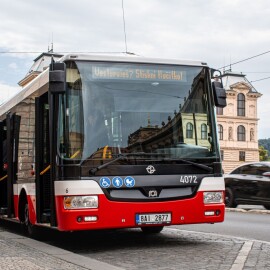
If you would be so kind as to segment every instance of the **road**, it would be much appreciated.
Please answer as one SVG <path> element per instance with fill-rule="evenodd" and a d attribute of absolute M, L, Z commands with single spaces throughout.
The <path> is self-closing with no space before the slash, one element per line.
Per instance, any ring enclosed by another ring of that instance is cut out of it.
<path fill-rule="evenodd" d="M 137 270 L 138 269 L 185 269 L 194 270 L 203 269 L 214 270 L 219 269 L 223 270 L 242 269 L 270 269 L 270 243 L 248 240 L 239 238 L 257 239 L 270 242 L 269 235 L 269 230 L 270 214 L 263 214 L 226 212 L 226 219 L 224 223 L 218 224 L 187 225 L 177 226 L 173 226 L 165 228 L 162 233 L 155 235 L 146 235 L 139 229 L 132 229 L 108 231 L 99 231 L 64 233 L 44 230 L 43 235 L 43 242 L 70 251 L 74 254 L 82 255 L 84 258 L 96 260 L 123 269 Z M 45 248 L 53 253 L 62 254 L 63 251 L 52 251 L 54 247 L 49 246 Z M 225 235 L 237 236 L 238 238 L 224 236 Z M 238 265 L 239 261 L 243 262 L 242 266 Z M 19 241 L 23 241 L 19 235 Z M 202 232 L 212 232 L 210 233 L 200 233 Z"/>
<path fill-rule="evenodd" d="M 214 233 L 221 235 L 227 235 L 237 237 L 241 237 L 249 239 L 256 240 L 266 241 L 270 242 L 270 228 L 269 230 L 270 222 L 270 214 L 265 214 L 234 212 L 226 212 L 225 219 L 224 223 L 216 224 L 205 224 L 195 225 L 173 226 L 173 227 L 178 229 L 192 231 Z"/>

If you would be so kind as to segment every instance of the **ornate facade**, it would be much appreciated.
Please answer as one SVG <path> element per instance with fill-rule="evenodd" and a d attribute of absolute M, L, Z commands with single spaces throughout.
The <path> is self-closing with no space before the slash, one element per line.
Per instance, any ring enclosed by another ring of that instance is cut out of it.
<path fill-rule="evenodd" d="M 257 129 L 258 122 L 257 109 L 257 99 L 261 96 L 248 81 L 244 75 L 230 72 L 227 72 L 222 75 L 223 84 L 227 94 L 227 106 L 223 109 L 218 108 L 217 111 L 218 129 L 218 133 L 221 151 L 221 155 L 223 160 L 223 169 L 225 173 L 228 173 L 241 164 L 247 162 L 252 162 L 259 161 Z"/>

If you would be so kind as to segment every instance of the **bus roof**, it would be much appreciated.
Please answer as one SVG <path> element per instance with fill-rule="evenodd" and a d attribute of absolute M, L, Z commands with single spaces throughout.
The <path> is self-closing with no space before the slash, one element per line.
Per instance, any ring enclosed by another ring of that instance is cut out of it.
<path fill-rule="evenodd" d="M 141 63 L 142 64 L 169 64 L 176 65 L 197 66 L 206 66 L 208 65 L 204 62 L 200 61 L 184 60 L 171 59 L 153 58 L 144 57 L 133 54 L 122 54 L 118 55 L 114 54 L 67 54 L 60 59 L 60 61 L 74 60 L 93 61 L 117 62 Z"/>
<path fill-rule="evenodd" d="M 135 63 L 148 64 L 169 64 L 174 65 L 197 66 L 207 66 L 207 64 L 201 61 L 197 61 L 170 59 L 151 58 L 143 57 L 132 54 L 119 55 L 111 54 L 74 54 L 66 54 L 60 59 L 56 62 L 64 62 L 70 60 L 90 61 L 113 62 Z M 48 68 L 45 70 L 34 79 L 21 89 L 22 90 L 5 102 L 0 105 L 0 121 L 4 114 L 9 111 L 20 102 L 29 97 L 37 97 L 41 95 L 47 91 L 45 86 L 48 82 L 49 78 Z"/>

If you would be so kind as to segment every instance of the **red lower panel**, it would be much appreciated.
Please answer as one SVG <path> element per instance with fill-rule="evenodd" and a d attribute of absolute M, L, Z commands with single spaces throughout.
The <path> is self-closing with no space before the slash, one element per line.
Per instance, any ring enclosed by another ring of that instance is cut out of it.
<path fill-rule="evenodd" d="M 171 225 L 183 224 L 208 223 L 222 222 L 224 220 L 225 204 L 220 204 L 204 205 L 203 200 L 203 192 L 198 192 L 195 198 L 176 201 L 158 202 L 118 202 L 110 201 L 103 195 L 99 195 L 99 209 L 75 210 L 65 210 L 63 206 L 63 196 L 56 197 L 56 207 L 58 227 L 60 231 L 83 230 L 116 228 L 137 227 L 135 220 L 135 215 L 138 213 L 161 213 L 170 212 L 172 215 L 172 221 Z M 98 220 L 94 222 L 78 222 L 77 219 L 85 216 L 97 216 Z M 219 210 L 220 214 L 212 216 L 205 216 L 205 211 L 216 211 Z"/>
<path fill-rule="evenodd" d="M 15 217 L 18 218 L 18 214 L 19 200 L 19 196 L 18 195 L 14 195 L 14 205 Z"/>

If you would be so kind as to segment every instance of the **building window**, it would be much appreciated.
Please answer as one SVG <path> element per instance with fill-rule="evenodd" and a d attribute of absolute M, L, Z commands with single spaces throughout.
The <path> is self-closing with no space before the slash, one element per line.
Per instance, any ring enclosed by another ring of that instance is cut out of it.
<path fill-rule="evenodd" d="M 239 161 L 245 161 L 245 151 L 239 151 Z"/>
<path fill-rule="evenodd" d="M 201 139 L 206 140 L 207 138 L 207 125 L 206 124 L 202 124 L 201 127 Z"/>
<path fill-rule="evenodd" d="M 239 141 L 243 141 L 247 140 L 245 138 L 245 127 L 241 125 L 239 127 L 238 125 L 237 132 L 237 140 Z"/>
<path fill-rule="evenodd" d="M 224 159 L 224 150 L 222 150 L 220 151 L 221 157 L 222 162 Z"/>
<path fill-rule="evenodd" d="M 187 123 L 186 128 L 186 138 L 193 138 L 193 123 L 192 125 L 189 121 L 189 123 Z"/>
<path fill-rule="evenodd" d="M 237 100 L 237 115 L 240 116 L 245 116 L 245 98 L 244 94 L 240 93 L 239 95 L 238 93 Z"/>
<path fill-rule="evenodd" d="M 219 124 L 218 127 L 219 140 L 223 140 L 223 126 Z"/>
<path fill-rule="evenodd" d="M 221 107 L 216 107 L 216 111 L 217 115 L 223 115 L 223 108 Z"/>

